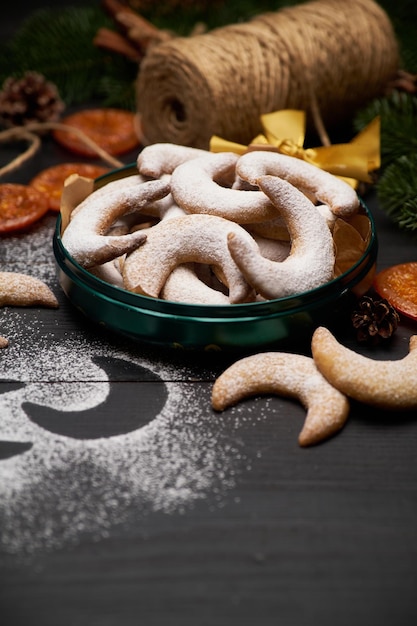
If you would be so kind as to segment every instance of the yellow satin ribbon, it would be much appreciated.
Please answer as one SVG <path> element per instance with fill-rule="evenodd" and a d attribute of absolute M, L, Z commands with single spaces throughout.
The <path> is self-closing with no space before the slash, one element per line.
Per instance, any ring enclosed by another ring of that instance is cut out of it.
<path fill-rule="evenodd" d="M 213 134 L 210 143 L 210 152 L 233 152 L 240 154 L 255 150 L 265 150 L 274 151 L 300 158 L 344 179 L 356 189 L 360 182 L 370 183 L 374 182 L 370 173 L 380 168 L 381 161 L 380 154 L 380 117 L 376 117 L 358 134 L 348 143 L 330 145 L 311 148 L 304 148 L 306 124 L 306 116 L 304 111 L 287 109 L 266 114 L 261 116 L 261 121 L 263 133 L 254 138 L 248 146 L 226 140 Z"/>

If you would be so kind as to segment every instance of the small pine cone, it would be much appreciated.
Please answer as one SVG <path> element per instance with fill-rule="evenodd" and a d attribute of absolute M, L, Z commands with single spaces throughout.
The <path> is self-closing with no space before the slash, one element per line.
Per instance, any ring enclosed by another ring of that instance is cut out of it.
<path fill-rule="evenodd" d="M 389 339 L 396 330 L 400 319 L 398 313 L 386 299 L 375 300 L 369 296 L 364 296 L 359 300 L 357 308 L 352 313 L 351 318 L 354 329 L 355 327 L 357 340 L 361 343 L 377 343 L 381 340 Z"/>
<path fill-rule="evenodd" d="M 56 121 L 65 107 L 54 84 L 46 80 L 44 76 L 36 72 L 28 71 L 20 78 L 10 77 L 5 80 L 0 95 L 0 120 L 6 127 L 23 126 L 31 123 Z"/>

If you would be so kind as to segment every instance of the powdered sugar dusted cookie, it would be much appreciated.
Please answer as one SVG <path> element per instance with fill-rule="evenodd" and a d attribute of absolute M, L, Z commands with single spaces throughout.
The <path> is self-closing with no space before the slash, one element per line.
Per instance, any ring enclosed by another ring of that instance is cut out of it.
<path fill-rule="evenodd" d="M 275 394 L 287 397 L 297 398 L 307 410 L 305 421 L 299 436 L 299 445 L 304 446 L 316 444 L 334 434 L 342 428 L 346 421 L 349 413 L 349 403 L 346 396 L 329 384 L 318 370 L 312 358 L 297 354 L 274 352 L 266 352 L 243 358 L 234 363 L 217 378 L 212 388 L 212 406 L 215 411 L 222 411 L 247 397 L 256 395 Z"/>
<path fill-rule="evenodd" d="M 107 262 L 140 246 L 146 240 L 146 234 L 140 231 L 130 233 L 123 235 L 107 235 L 108 230 L 117 219 L 126 214 L 140 211 L 169 194 L 170 189 L 168 181 L 162 180 L 156 180 L 123 187 L 118 180 L 116 185 L 110 182 L 105 187 L 91 194 L 78 206 L 62 236 L 62 241 L 71 256 L 86 269 Z"/>
<path fill-rule="evenodd" d="M 403 359 L 395 360 L 377 360 L 366 357 L 340 344 L 331 332 L 323 327 L 318 327 L 312 336 L 312 354 L 317 367 L 325 378 L 336 388 L 348 396 L 358 401 L 384 409 L 391 410 L 417 409 L 417 335 L 411 336 L 409 346 L 409 352 Z"/>
<path fill-rule="evenodd" d="M 189 213 L 194 213 L 215 215 L 242 224 L 261 221 L 277 217 L 277 211 L 267 197 L 259 190 L 250 191 L 231 188 L 235 175 L 235 167 L 239 157 L 235 153 L 224 153 L 208 153 L 204 156 L 184 163 L 173 171 L 171 179 L 171 188 L 172 194 L 177 204 Z M 226 180 L 230 186 L 226 186 Z"/>
<path fill-rule="evenodd" d="M 7 272 L 0 272 L 0 306 L 41 306 L 49 308 L 58 308 L 58 302 L 50 288 L 42 281 L 32 276 L 21 273 Z"/>
<path fill-rule="evenodd" d="M 187 161 L 206 155 L 207 151 L 201 149 L 168 143 L 157 143 L 146 146 L 139 154 L 137 160 L 137 167 L 140 174 L 154 178 L 159 178 L 165 174 L 171 174 L 178 166 Z"/>
<path fill-rule="evenodd" d="M 261 222 L 253 223 L 244 225 L 248 231 L 257 236 L 266 237 L 270 239 L 285 240 L 290 241 L 290 235 L 284 218 L 280 215 L 272 220 L 268 220 Z M 328 206 L 319 204 L 320 205 L 315 205 L 316 210 L 325 218 L 329 229 L 333 232 L 337 218 L 337 216 L 331 212 Z"/>
<path fill-rule="evenodd" d="M 258 179 L 266 175 L 274 175 L 289 181 L 301 190 L 305 190 L 307 194 L 314 196 L 317 201 L 328 205 L 333 213 L 339 216 L 347 217 L 357 212 L 360 205 L 358 197 L 354 189 L 343 180 L 303 160 L 274 152 L 262 151 L 252 151 L 240 156 L 236 166 L 236 174 L 253 185 L 258 184 Z"/>
<path fill-rule="evenodd" d="M 162 290 L 161 294 L 161 298 L 166 300 L 191 304 L 218 305 L 229 305 L 229 297 L 221 291 L 213 288 L 199 278 L 194 270 L 192 263 L 180 265 L 175 268 L 168 277 Z"/>
<path fill-rule="evenodd" d="M 258 181 L 260 188 L 273 202 L 284 218 L 287 225 L 291 241 L 291 252 L 283 262 L 274 262 L 264 257 L 236 233 L 231 233 L 228 238 L 228 242 L 230 253 L 249 283 L 256 289 L 261 296 L 268 299 L 284 297 L 312 289 L 325 283 L 333 277 L 334 265 L 334 250 L 332 236 L 325 219 L 307 197 L 290 183 L 275 176 L 263 176 Z"/>
<path fill-rule="evenodd" d="M 217 216 L 193 214 L 162 221 L 148 231 L 146 242 L 126 257 L 123 270 L 125 288 L 131 291 L 154 297 L 158 297 L 169 275 L 178 265 L 193 262 L 219 266 L 229 289 L 229 302 L 234 303 L 246 302 L 253 299 L 255 295 L 230 255 L 227 244 L 228 233 L 238 234 L 240 239 L 245 241 L 249 248 L 257 249 L 257 244 L 250 235 L 239 225 Z"/>
<path fill-rule="evenodd" d="M 262 256 L 274 262 L 282 262 L 287 258 L 291 250 L 291 245 L 290 241 L 264 237 L 260 236 L 255 233 L 251 233 L 259 248 L 259 250 Z"/>

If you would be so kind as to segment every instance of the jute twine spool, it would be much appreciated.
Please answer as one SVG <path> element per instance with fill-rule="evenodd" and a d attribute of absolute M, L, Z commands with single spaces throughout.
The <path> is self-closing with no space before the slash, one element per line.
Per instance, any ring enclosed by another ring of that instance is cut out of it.
<path fill-rule="evenodd" d="M 288 108 L 306 110 L 310 125 L 315 110 L 327 127 L 352 116 L 353 112 L 370 100 L 382 94 L 388 82 L 394 77 L 399 65 L 398 45 L 391 22 L 382 8 L 371 0 L 352 0 L 348 3 L 337 0 L 315 0 L 261 15 L 246 23 L 229 25 L 195 37 L 175 38 L 151 48 L 142 63 L 137 82 L 137 106 L 145 139 L 147 143 L 168 142 L 207 149 L 211 135 L 215 134 L 232 141 L 247 144 L 261 131 L 259 118 L 261 114 Z"/>

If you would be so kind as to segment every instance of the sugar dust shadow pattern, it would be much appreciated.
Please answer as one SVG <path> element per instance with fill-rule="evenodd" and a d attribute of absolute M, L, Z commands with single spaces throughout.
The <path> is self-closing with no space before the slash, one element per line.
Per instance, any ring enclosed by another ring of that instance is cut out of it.
<path fill-rule="evenodd" d="M 17 456 L 26 452 L 32 448 L 33 444 L 30 442 L 8 441 L 4 440 L 0 440 L 0 461 Z"/>
<path fill-rule="evenodd" d="M 31 421 L 40 427 L 58 435 L 78 439 L 90 439 L 107 438 L 128 433 L 144 427 L 154 419 L 162 410 L 168 397 L 167 387 L 160 377 L 146 367 L 120 359 L 112 357 L 95 356 L 92 360 L 105 371 L 111 381 L 109 393 L 104 402 L 85 410 L 71 411 L 39 405 L 31 402 L 22 402 L 22 408 Z"/>
<path fill-rule="evenodd" d="M 0 460 L 3 460 L 17 456 L 31 449 L 33 445 L 31 442 L 22 441 L 0 440 Z M 6 393 L 17 390 L 25 386 L 25 383 L 8 380 L 0 380 L 0 394 Z"/>

